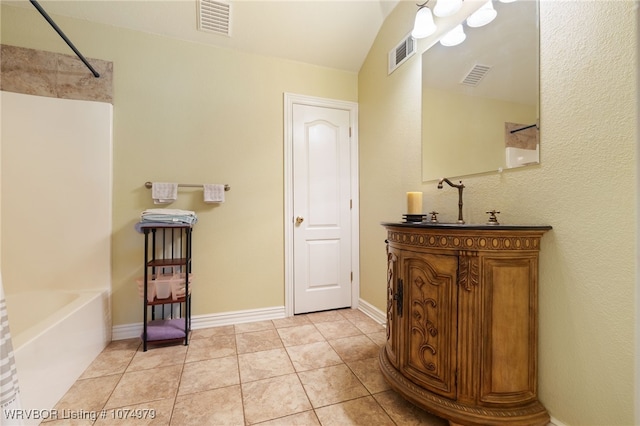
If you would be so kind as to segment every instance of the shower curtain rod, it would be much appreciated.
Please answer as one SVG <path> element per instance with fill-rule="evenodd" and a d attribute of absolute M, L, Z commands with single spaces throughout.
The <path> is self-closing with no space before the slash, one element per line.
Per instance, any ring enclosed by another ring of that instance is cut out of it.
<path fill-rule="evenodd" d="M 510 131 L 511 134 L 515 133 L 528 129 L 535 127 L 537 127 L 537 124 L 534 124 L 530 125 L 516 129 Z"/>
<path fill-rule="evenodd" d="M 100 77 L 100 75 L 90 64 L 67 37 L 61 29 L 57 25 L 47 13 L 40 5 L 36 0 L 29 0 L 33 5 L 47 21 L 61 37 L 67 44 L 76 54 L 82 62 L 83 62 L 96 78 Z"/>

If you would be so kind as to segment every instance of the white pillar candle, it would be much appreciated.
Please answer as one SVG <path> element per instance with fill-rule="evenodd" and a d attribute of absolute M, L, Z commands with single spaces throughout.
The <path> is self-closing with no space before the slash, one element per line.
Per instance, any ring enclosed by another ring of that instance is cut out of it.
<path fill-rule="evenodd" d="M 407 214 L 422 214 L 422 198 L 423 192 L 407 192 Z"/>

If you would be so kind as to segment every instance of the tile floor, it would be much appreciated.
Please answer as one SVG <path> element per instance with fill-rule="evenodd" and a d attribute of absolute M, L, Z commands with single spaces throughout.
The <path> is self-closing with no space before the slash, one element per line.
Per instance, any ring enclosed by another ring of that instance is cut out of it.
<path fill-rule="evenodd" d="M 387 386 L 378 368 L 378 353 L 385 340 L 384 328 L 360 311 L 345 309 L 297 316 L 284 319 L 193 330 L 190 345 L 156 346 L 143 353 L 139 339 L 114 341 L 99 355 L 56 406 L 60 419 L 45 422 L 43 426 L 103 424 L 144 425 L 295 425 L 377 425 L 447 425 L 446 421 L 431 415 L 407 403 Z"/>

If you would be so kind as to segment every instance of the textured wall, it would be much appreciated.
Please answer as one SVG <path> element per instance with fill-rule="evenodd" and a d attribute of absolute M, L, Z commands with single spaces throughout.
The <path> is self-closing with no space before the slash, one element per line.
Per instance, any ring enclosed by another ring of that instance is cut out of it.
<path fill-rule="evenodd" d="M 540 313 L 539 396 L 554 418 L 568 425 L 634 425 L 634 402 L 640 398 L 634 389 L 635 307 L 637 232 L 637 173 L 636 169 L 638 32 L 634 1 L 542 1 L 541 12 L 541 166 L 463 178 L 465 185 L 465 220 L 484 223 L 487 209 L 501 210 L 501 223 L 548 224 L 555 228 L 543 237 L 540 267 Z M 422 184 L 420 176 L 420 55 L 416 55 L 390 76 L 386 75 L 386 54 L 411 28 L 416 6 L 402 1 L 385 23 L 359 75 L 361 194 L 361 298 L 385 310 L 385 274 L 384 232 L 379 222 L 400 220 L 406 206 L 405 191 L 424 191 L 424 211 L 438 210 L 444 220 L 456 219 L 457 193 L 452 189 L 437 190 L 434 182 Z"/>
<path fill-rule="evenodd" d="M 637 309 L 634 305 L 637 253 L 637 155 L 638 83 L 636 77 L 638 62 L 638 26 L 633 1 L 609 1 L 605 2 L 544 2 L 542 10 L 541 105 L 543 169 L 536 186 L 536 198 L 555 229 L 547 241 L 548 252 L 543 259 L 546 266 L 541 272 L 541 355 L 541 396 L 558 417 L 573 425 L 634 424 L 633 405 L 639 397 L 633 386 L 634 346 Z"/>

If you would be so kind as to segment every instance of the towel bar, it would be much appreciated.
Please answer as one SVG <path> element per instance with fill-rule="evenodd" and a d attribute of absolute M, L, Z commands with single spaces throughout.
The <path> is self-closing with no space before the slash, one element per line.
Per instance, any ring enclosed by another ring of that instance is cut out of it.
<path fill-rule="evenodd" d="M 178 187 L 203 187 L 203 184 L 178 184 Z M 145 187 L 149 189 L 152 188 L 152 182 L 147 181 L 146 183 L 145 181 Z M 227 191 L 228 191 L 232 188 L 227 184 L 224 185 L 224 190 Z"/>

